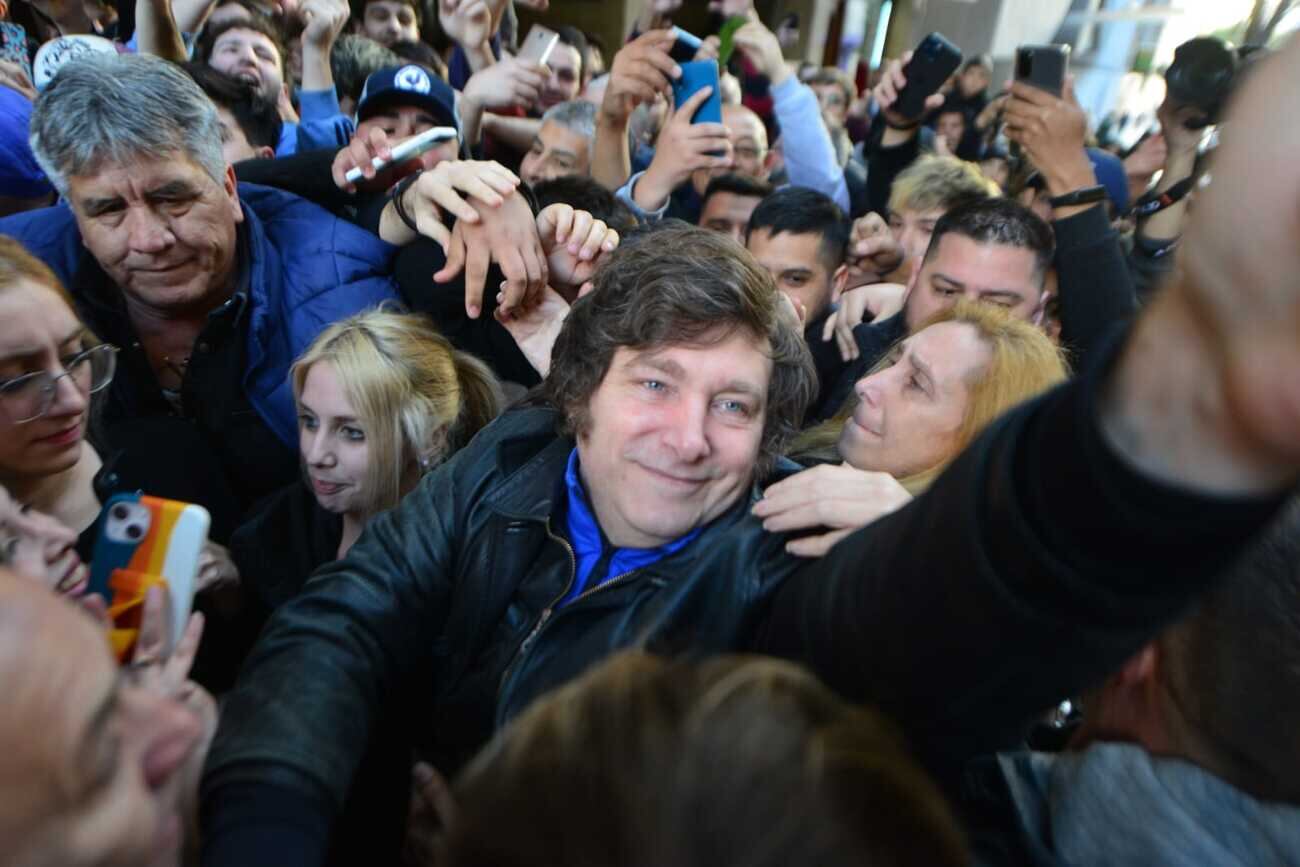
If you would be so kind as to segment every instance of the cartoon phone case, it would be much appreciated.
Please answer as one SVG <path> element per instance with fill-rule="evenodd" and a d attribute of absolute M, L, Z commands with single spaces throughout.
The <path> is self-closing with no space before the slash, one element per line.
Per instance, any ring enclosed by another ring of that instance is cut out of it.
<path fill-rule="evenodd" d="M 101 593 L 109 602 L 109 613 L 115 623 L 111 641 L 119 659 L 128 660 L 133 652 L 139 629 L 145 595 L 150 587 L 161 584 L 167 588 L 171 605 L 171 640 L 175 641 L 180 635 L 190 614 L 200 555 L 206 540 L 210 519 L 206 510 L 198 505 L 136 494 L 121 494 L 111 498 L 102 511 L 91 571 L 90 592 Z"/>
<path fill-rule="evenodd" d="M 697 110 L 691 121 L 693 123 L 722 123 L 721 97 L 717 62 L 710 59 L 679 64 L 683 74 L 673 83 L 674 105 L 678 108 L 699 90 L 707 86 L 712 87 L 712 92 Z"/>

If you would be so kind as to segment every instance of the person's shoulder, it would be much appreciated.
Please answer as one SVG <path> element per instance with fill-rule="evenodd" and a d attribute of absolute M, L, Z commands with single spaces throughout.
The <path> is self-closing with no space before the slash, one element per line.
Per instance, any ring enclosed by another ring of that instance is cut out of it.
<path fill-rule="evenodd" d="M 255 224 L 271 243 L 283 252 L 314 256 L 326 251 L 381 260 L 386 264 L 396 249 L 377 236 L 333 214 L 321 206 L 290 192 L 247 182 L 239 182 L 238 194 L 242 206 L 253 214 Z"/>

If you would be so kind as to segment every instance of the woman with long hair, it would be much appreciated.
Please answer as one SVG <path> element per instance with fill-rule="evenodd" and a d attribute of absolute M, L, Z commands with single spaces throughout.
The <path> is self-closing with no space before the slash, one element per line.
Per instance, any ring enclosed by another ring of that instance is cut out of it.
<path fill-rule="evenodd" d="M 923 327 L 897 345 L 854 389 L 855 398 L 831 420 L 802 434 L 790 453 L 797 462 L 821 464 L 771 485 L 753 511 L 770 531 L 798 533 L 828 526 L 832 531 L 793 539 L 786 548 L 796 555 L 818 557 L 850 532 L 900 507 L 926 488 L 980 432 L 1007 410 L 1065 380 L 1068 371 L 1060 349 L 1039 329 L 991 304 L 962 301 L 933 317 Z"/>

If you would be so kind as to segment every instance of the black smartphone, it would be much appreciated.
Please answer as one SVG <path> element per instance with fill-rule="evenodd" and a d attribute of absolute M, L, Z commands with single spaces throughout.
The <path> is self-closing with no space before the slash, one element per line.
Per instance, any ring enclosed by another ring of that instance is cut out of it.
<path fill-rule="evenodd" d="M 934 32 L 923 38 L 903 71 L 907 81 L 892 108 L 895 112 L 909 119 L 919 118 L 924 112 L 926 99 L 937 91 L 961 64 L 963 57 L 961 51 L 940 33 Z"/>
<path fill-rule="evenodd" d="M 1015 79 L 1061 97 L 1067 72 L 1070 52 L 1070 45 L 1051 44 L 1049 45 L 1024 45 L 1017 48 L 1015 67 Z"/>

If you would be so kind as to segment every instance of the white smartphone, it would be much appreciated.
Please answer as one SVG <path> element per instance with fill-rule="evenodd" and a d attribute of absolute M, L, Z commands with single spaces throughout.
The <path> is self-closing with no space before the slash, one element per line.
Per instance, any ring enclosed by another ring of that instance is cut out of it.
<path fill-rule="evenodd" d="M 388 161 L 378 157 L 372 158 L 372 166 L 377 172 L 419 156 L 441 143 L 459 138 L 457 131 L 451 127 L 433 127 L 403 142 L 392 149 L 392 157 Z M 348 183 L 356 183 L 362 180 L 364 176 L 361 168 L 353 168 L 346 173 L 345 178 Z"/>
<path fill-rule="evenodd" d="M 520 47 L 517 57 L 521 60 L 528 61 L 540 66 L 546 64 L 559 39 L 558 33 L 540 24 L 534 24 L 530 29 L 523 43 Z"/>

